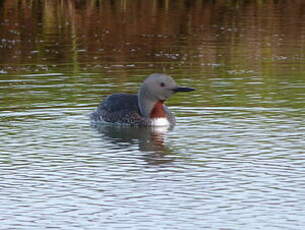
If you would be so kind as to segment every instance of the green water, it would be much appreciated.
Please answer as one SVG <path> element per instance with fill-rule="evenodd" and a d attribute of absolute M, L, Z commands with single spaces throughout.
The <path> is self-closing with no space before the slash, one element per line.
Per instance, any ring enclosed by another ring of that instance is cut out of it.
<path fill-rule="evenodd" d="M 39 229 L 51 227 L 58 229 L 89 229 L 112 228 L 151 229 L 245 229 L 291 229 L 304 229 L 305 128 L 305 18 L 303 1 L 166 1 L 119 0 L 115 1 L 71 1 L 49 0 L 44 1 L 6 0 L 0 2 L 0 196 L 0 218 L 4 229 Z M 179 84 L 196 88 L 193 93 L 176 95 L 166 103 L 177 116 L 176 128 L 161 133 L 146 129 L 135 129 L 108 126 L 92 127 L 88 116 L 104 96 L 118 92 L 135 93 L 145 77 L 154 72 L 164 72 L 174 77 Z"/>

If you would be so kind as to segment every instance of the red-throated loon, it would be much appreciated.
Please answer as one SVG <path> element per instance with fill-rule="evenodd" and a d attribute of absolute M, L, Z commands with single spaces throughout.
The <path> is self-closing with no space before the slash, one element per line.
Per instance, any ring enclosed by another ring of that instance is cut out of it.
<path fill-rule="evenodd" d="M 177 92 L 189 92 L 195 90 L 192 88 L 178 86 L 172 77 L 165 74 L 153 73 L 145 79 L 138 92 L 138 94 L 115 94 L 108 96 L 105 100 L 101 102 L 96 111 L 91 114 L 91 119 L 95 122 L 104 122 L 135 126 L 171 126 L 175 124 L 175 117 L 163 103 L 173 94 Z"/>

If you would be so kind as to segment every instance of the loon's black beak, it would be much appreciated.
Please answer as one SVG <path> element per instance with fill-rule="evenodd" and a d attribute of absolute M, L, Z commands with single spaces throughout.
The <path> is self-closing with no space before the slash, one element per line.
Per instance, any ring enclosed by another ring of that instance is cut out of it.
<path fill-rule="evenodd" d="M 177 92 L 188 92 L 196 90 L 194 88 L 186 87 L 177 86 L 177 87 L 172 90 L 176 93 Z"/>

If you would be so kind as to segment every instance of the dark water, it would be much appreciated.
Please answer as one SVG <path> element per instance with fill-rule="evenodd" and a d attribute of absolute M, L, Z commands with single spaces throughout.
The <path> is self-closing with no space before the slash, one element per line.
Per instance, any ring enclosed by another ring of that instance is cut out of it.
<path fill-rule="evenodd" d="M 305 225 L 305 106 L 305 3 L 301 1 L 122 1 L 27 1 L 7 0 L 0 2 L 0 223 L 0 229 L 184 229 L 303 229 Z M 198 90 L 188 94 L 176 95 L 166 103 L 177 116 L 177 126 L 172 130 L 163 130 L 91 125 L 88 116 L 96 107 L 103 96 L 116 92 L 135 93 L 143 79 L 152 72 L 164 72 L 173 76 L 179 84 L 194 87 Z"/>

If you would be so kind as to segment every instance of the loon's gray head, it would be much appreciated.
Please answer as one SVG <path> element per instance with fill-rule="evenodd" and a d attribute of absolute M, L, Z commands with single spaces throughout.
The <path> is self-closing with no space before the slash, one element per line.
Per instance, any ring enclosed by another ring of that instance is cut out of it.
<path fill-rule="evenodd" d="M 152 110 L 158 101 L 162 103 L 168 99 L 171 95 L 177 92 L 186 92 L 193 91 L 193 88 L 185 87 L 178 86 L 173 78 L 165 74 L 154 73 L 148 76 L 144 81 L 140 88 L 138 93 L 139 99 L 139 106 L 141 114 L 145 117 L 149 117 Z"/>

